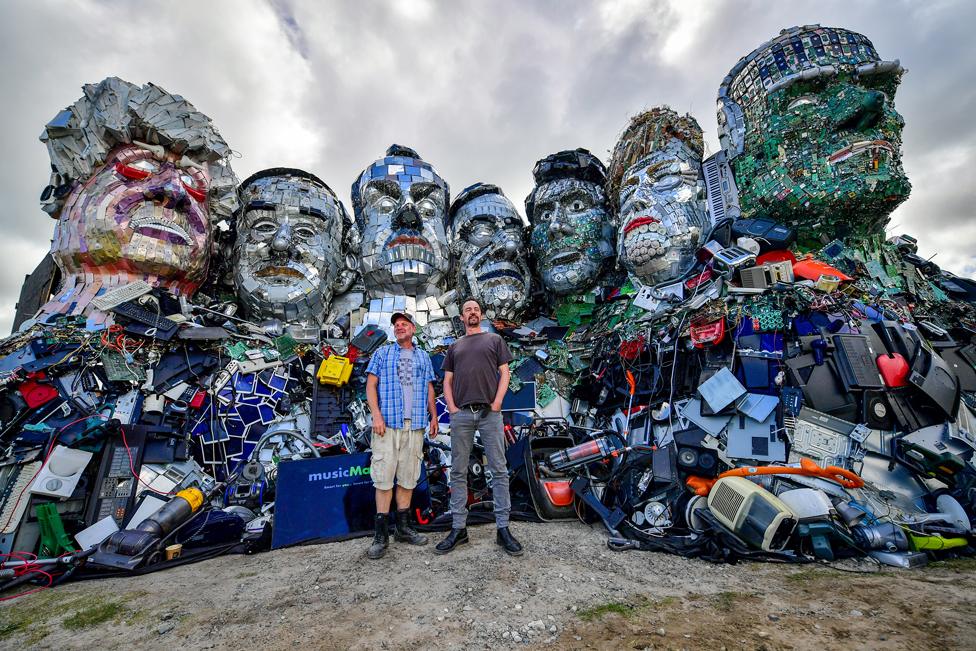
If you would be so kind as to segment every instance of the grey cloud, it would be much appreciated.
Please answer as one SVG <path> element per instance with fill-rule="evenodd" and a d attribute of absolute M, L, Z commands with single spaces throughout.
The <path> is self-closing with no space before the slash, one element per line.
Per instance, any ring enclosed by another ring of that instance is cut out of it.
<path fill-rule="evenodd" d="M 917 235 L 922 249 L 953 271 L 971 274 L 976 230 L 967 227 L 972 215 L 976 93 L 970 82 L 976 72 L 976 46 L 968 36 L 976 11 L 973 3 L 845 2 L 609 2 L 357 2 L 303 3 L 281 0 L 250 4 L 222 1 L 201 4 L 80 2 L 66 11 L 63 4 L 50 0 L 29 4 L 6 3 L 0 10 L 0 53 L 7 64 L 1 73 L 8 101 L 0 107 L 0 123 L 7 154 L 0 162 L 0 191 L 6 200 L 3 233 L 37 245 L 20 255 L 5 255 L 7 273 L 0 283 L 0 306 L 12 306 L 23 275 L 37 263 L 51 236 L 53 224 L 37 207 L 37 196 L 47 179 L 47 156 L 37 137 L 46 121 L 80 95 L 80 85 L 114 74 L 136 83 L 151 81 L 184 96 L 212 118 L 229 144 L 242 155 L 233 165 L 240 178 L 274 164 L 301 167 L 320 175 L 349 206 L 349 186 L 358 173 L 395 141 L 415 148 L 451 183 L 454 194 L 475 180 L 497 183 L 518 207 L 531 188 L 533 162 L 556 150 L 583 146 L 605 158 L 631 115 L 663 102 L 698 118 L 711 152 L 716 150 L 714 101 L 719 82 L 739 58 L 786 26 L 815 22 L 846 27 L 869 35 L 884 58 L 898 58 L 909 68 L 896 102 L 906 120 L 905 163 L 914 186 L 913 196 L 893 215 L 901 230 Z M 686 37 L 683 43 L 669 41 L 676 28 Z M 10 319 L 0 307 L 0 331 Z"/>

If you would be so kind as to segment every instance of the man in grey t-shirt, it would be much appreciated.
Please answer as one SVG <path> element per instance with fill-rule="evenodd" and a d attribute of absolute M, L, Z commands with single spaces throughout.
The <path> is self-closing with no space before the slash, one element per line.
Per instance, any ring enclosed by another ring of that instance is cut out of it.
<path fill-rule="evenodd" d="M 450 505 L 453 519 L 451 533 L 435 547 L 435 553 L 444 554 L 469 541 L 466 529 L 467 471 L 475 431 L 480 431 L 491 474 L 497 533 L 496 542 L 509 554 L 516 556 L 523 554 L 523 548 L 508 529 L 511 504 L 501 408 L 510 380 L 509 362 L 514 358 L 499 334 L 481 332 L 482 307 L 476 299 L 468 299 L 461 305 L 466 334 L 450 346 L 442 366 L 445 372 L 444 395 L 450 413 L 452 462 L 450 477 Z"/>

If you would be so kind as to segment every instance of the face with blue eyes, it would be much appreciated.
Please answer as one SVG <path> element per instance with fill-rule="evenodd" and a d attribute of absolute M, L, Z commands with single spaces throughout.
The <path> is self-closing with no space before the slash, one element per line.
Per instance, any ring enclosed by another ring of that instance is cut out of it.
<path fill-rule="evenodd" d="M 670 138 L 664 147 L 654 151 L 625 172 L 620 186 L 618 202 L 619 225 L 618 240 L 618 260 L 628 273 L 647 284 L 658 284 L 678 277 L 694 264 L 695 255 L 707 226 L 704 183 L 700 173 L 700 156 L 678 138 Z"/>
<path fill-rule="evenodd" d="M 591 288 L 605 269 L 612 261 L 614 254 L 614 229 L 606 204 L 606 193 L 601 185 L 575 179 L 559 179 L 538 185 L 533 192 L 534 204 L 532 219 L 531 244 L 543 285 L 549 291 L 559 295 L 578 293 Z"/>
<path fill-rule="evenodd" d="M 517 318 L 527 302 L 530 291 L 531 276 L 525 244 L 525 229 L 521 218 L 513 204 L 503 194 L 491 193 L 477 196 L 465 202 L 454 214 L 451 230 L 451 249 L 455 262 L 455 287 L 462 288 L 461 295 L 480 299 L 490 317 L 510 320 Z"/>
<path fill-rule="evenodd" d="M 892 103 L 900 80 L 900 71 L 877 74 L 855 74 L 822 75 L 794 82 L 747 107 L 744 153 L 732 161 L 744 216 L 759 214 L 796 226 L 801 241 L 883 232 L 889 215 L 908 195 L 911 188 L 901 162 L 901 145 L 904 122 Z"/>
<path fill-rule="evenodd" d="M 155 276 L 163 286 L 178 287 L 190 292 L 205 279 L 210 247 L 210 219 L 207 200 L 210 179 L 205 167 L 158 147 L 147 149 L 132 143 L 115 148 L 101 167 L 85 182 L 77 186 L 66 199 L 52 245 L 52 255 L 66 275 L 89 274 L 95 276 Z"/>
<path fill-rule="evenodd" d="M 258 178 L 240 191 L 242 212 L 238 220 L 234 259 L 234 278 L 238 295 L 249 316 L 257 318 L 278 318 L 288 321 L 321 321 L 330 304 L 335 283 L 342 269 L 343 261 L 342 242 L 343 224 L 336 198 L 322 186 L 308 179 L 295 176 L 285 175 Z"/>

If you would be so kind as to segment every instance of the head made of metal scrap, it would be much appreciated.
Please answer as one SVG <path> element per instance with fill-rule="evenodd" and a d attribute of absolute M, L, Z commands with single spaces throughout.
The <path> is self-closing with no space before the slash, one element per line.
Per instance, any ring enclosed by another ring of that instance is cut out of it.
<path fill-rule="evenodd" d="M 211 252 L 211 223 L 231 215 L 236 207 L 236 179 L 227 160 L 231 151 L 207 116 L 197 111 L 189 102 L 150 83 L 140 87 L 114 77 L 83 87 L 84 95 L 47 124 L 40 140 L 46 143 L 52 164 L 52 178 L 40 197 L 43 209 L 58 220 L 51 251 L 64 277 L 63 288 L 95 278 L 107 286 L 140 279 L 189 295 L 206 279 Z"/>
<path fill-rule="evenodd" d="M 608 174 L 607 192 L 617 216 L 617 259 L 627 272 L 645 284 L 658 284 L 678 278 L 694 264 L 696 252 L 710 223 L 705 208 L 705 188 L 701 165 L 703 150 L 702 130 L 691 115 L 680 116 L 668 107 L 658 107 L 635 116 L 621 136 L 614 150 Z"/>
<path fill-rule="evenodd" d="M 605 188 L 606 170 L 602 162 L 588 151 L 582 148 L 549 155 L 536 163 L 533 172 L 536 185 L 526 200 L 526 213 L 531 229 L 530 241 L 541 279 L 546 290 L 557 295 L 580 293 L 593 287 L 603 272 L 612 267 L 614 252 L 614 228 L 607 206 Z"/>
<path fill-rule="evenodd" d="M 413 149 L 392 144 L 384 158 L 377 160 L 363 171 L 352 185 L 352 200 L 356 223 L 362 236 L 361 270 L 366 291 L 371 296 L 390 294 L 420 297 L 437 295 L 443 290 L 450 263 L 445 228 L 445 220 L 449 203 L 449 185 Z"/>
<path fill-rule="evenodd" d="M 788 28 L 740 60 L 720 85 L 718 101 L 719 139 L 732 164 L 744 216 L 762 215 L 795 225 L 801 240 L 824 241 L 837 237 L 882 234 L 891 211 L 907 198 L 911 188 L 901 164 L 902 117 L 895 110 L 893 100 L 904 70 L 897 61 L 882 61 L 869 39 L 846 29 L 809 26 Z"/>
<path fill-rule="evenodd" d="M 523 221 L 516 208 L 496 185 L 477 183 L 463 190 L 454 201 L 449 211 L 451 253 L 454 260 L 454 285 L 462 295 L 475 297 L 485 304 L 489 317 L 513 320 L 518 317 L 528 302 L 531 288 L 531 274 L 525 242 L 526 231 Z"/>
<path fill-rule="evenodd" d="M 273 168 L 258 172 L 244 181 L 239 188 L 240 211 L 236 223 L 236 238 L 233 257 L 234 282 L 238 296 L 249 317 L 261 319 L 278 318 L 288 322 L 321 323 L 326 316 L 333 296 L 348 289 L 358 268 L 358 232 L 342 204 L 328 185 L 313 174 L 293 168 Z"/>

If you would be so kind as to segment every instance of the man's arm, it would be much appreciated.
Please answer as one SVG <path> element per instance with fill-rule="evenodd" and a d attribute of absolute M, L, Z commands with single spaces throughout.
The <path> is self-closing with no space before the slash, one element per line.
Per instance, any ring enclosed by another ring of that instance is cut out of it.
<path fill-rule="evenodd" d="M 452 385 L 453 375 L 453 371 L 445 371 L 445 377 L 443 385 L 446 404 L 449 412 L 452 414 L 459 410 L 454 401 Z"/>
<path fill-rule="evenodd" d="M 378 382 L 379 378 L 376 374 L 370 373 L 367 376 L 367 384 L 366 391 L 368 404 L 372 418 L 372 425 L 373 433 L 382 437 L 385 433 L 385 423 L 379 406 L 378 389 Z"/>
<path fill-rule="evenodd" d="M 506 363 L 499 366 L 499 383 L 494 400 L 492 404 L 492 411 L 501 412 L 503 400 L 508 390 L 510 379 L 510 372 L 509 365 Z"/>
<path fill-rule="evenodd" d="M 428 408 L 430 416 L 430 423 L 429 438 L 432 439 L 437 436 L 439 427 L 436 404 L 436 397 L 433 382 L 428 382 Z"/>

